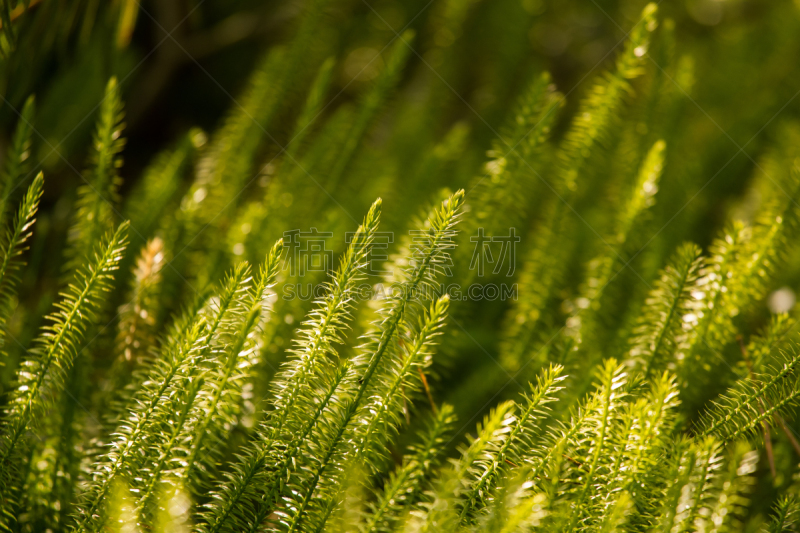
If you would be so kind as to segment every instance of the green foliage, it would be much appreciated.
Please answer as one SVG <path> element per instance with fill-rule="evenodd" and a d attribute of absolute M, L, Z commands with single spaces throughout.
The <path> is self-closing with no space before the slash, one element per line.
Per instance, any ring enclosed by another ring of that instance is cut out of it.
<path fill-rule="evenodd" d="M 26 242 L 30 239 L 32 232 L 31 228 L 35 221 L 35 217 L 43 191 L 43 177 L 40 172 L 34 180 L 23 199 L 17 213 L 4 238 L 2 246 L 2 263 L 0 263 L 0 342 L 5 342 L 4 335 L 9 317 L 13 311 L 13 301 L 19 281 L 17 273 L 22 266 L 21 256 L 26 249 Z"/>
<path fill-rule="evenodd" d="M 356 2 L 318 0 L 278 7 L 262 2 L 66 2 L 19 0 L 0 5 L 0 142 L 5 156 L 0 164 L 0 530 L 15 532 L 464 532 L 781 532 L 798 530 L 800 343 L 795 297 L 800 277 L 800 129 L 791 58 L 800 46 L 798 2 L 687 2 L 671 5 L 615 0 L 603 3 L 471 0 Z"/>

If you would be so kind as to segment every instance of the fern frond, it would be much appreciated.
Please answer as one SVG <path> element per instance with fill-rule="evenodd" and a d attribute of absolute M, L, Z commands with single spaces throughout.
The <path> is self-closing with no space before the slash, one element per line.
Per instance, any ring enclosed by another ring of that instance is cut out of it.
<path fill-rule="evenodd" d="M 26 243 L 32 234 L 31 230 L 43 191 L 43 177 L 40 172 L 34 180 L 23 199 L 11 226 L 7 229 L 0 252 L 2 259 L 0 263 L 0 353 L 4 352 L 3 348 L 8 319 L 13 311 L 13 301 L 19 281 L 17 273 L 23 264 L 20 257 L 26 249 Z"/>

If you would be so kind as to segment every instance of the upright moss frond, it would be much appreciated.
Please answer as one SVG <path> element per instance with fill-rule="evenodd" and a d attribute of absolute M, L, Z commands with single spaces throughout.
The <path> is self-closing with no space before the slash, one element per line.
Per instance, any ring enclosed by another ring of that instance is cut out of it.
<path fill-rule="evenodd" d="M 420 375 L 431 363 L 435 338 L 441 334 L 450 300 L 449 295 L 443 295 L 421 317 L 416 331 L 406 328 L 399 340 L 400 354 L 388 361 L 369 392 L 369 396 L 361 410 L 356 416 L 359 420 L 356 435 L 355 461 L 366 459 L 366 465 L 377 466 L 383 458 L 386 443 L 397 429 L 400 423 L 404 403 L 413 397 L 414 393 L 421 389 Z"/>
<path fill-rule="evenodd" d="M 336 357 L 335 345 L 340 342 L 349 321 L 355 297 L 354 290 L 363 273 L 380 217 L 381 202 L 379 198 L 373 205 L 355 234 L 328 287 L 328 294 L 319 301 L 298 334 L 299 339 L 288 360 L 273 381 L 273 408 L 259 431 L 259 438 L 215 494 L 214 500 L 205 514 L 204 532 L 215 533 L 219 531 L 242 530 L 261 520 L 259 516 L 274 505 L 275 492 L 285 478 L 300 445 L 310 432 L 344 375 L 328 382 L 336 385 L 324 397 L 324 401 L 316 398 L 318 381 L 314 379 L 318 367 L 327 368 Z M 258 490 L 265 484 L 268 497 L 253 517 L 254 508 L 262 498 Z M 297 406 L 299 402 L 318 405 L 309 412 Z M 269 458 L 275 466 L 275 472 L 266 473 Z"/>
<path fill-rule="evenodd" d="M 697 283 L 703 265 L 699 248 L 692 244 L 683 244 L 676 253 L 670 264 L 666 267 L 650 292 L 634 331 L 629 356 L 633 365 L 644 373 L 646 379 L 661 370 L 676 366 L 674 358 L 681 336 L 685 317 L 690 313 L 693 293 L 699 290 Z"/>
<path fill-rule="evenodd" d="M 564 102 L 563 95 L 556 91 L 549 73 L 544 73 L 533 82 L 519 102 L 508 129 L 508 140 L 495 139 L 482 173 L 474 179 L 475 183 L 469 190 L 469 215 L 464 222 L 464 234 L 472 237 L 482 227 L 487 235 L 495 235 L 497 231 L 506 231 L 520 223 L 534 193 L 542 188 L 539 176 L 527 176 L 540 171 L 535 168 L 531 171 L 529 165 L 535 164 L 544 151 L 552 127 Z M 469 260 L 470 247 L 465 246 L 460 249 L 458 262 L 462 268 Z M 476 272 L 473 267 L 469 274 Z"/>
<path fill-rule="evenodd" d="M 795 531 L 797 523 L 800 519 L 800 506 L 796 497 L 792 496 L 787 496 L 782 498 L 775 504 L 772 517 L 769 523 L 766 527 L 762 527 L 761 531 L 771 533 L 781 533 Z"/>
<path fill-rule="evenodd" d="M 174 342 L 167 343 L 162 351 L 162 357 L 156 360 L 141 388 L 134 397 L 132 407 L 126 419 L 122 420 L 106 453 L 99 462 L 92 467 L 93 478 L 78 508 L 79 514 L 77 531 L 96 531 L 102 527 L 107 517 L 103 507 L 110 488 L 120 476 L 135 478 L 141 468 L 152 468 L 152 464 L 158 464 L 162 455 L 171 453 L 171 446 L 166 450 L 168 443 L 152 442 L 159 429 L 171 424 L 169 417 L 170 409 L 183 409 L 184 385 L 199 379 L 211 346 L 219 334 L 220 326 L 230 319 L 230 315 L 236 313 L 235 307 L 237 299 L 246 289 L 246 283 L 249 278 L 249 266 L 243 263 L 235 267 L 224 282 L 218 298 L 200 313 L 190 318 L 184 329 L 176 337 Z M 166 397 L 173 400 L 168 402 L 161 401 Z M 189 401 L 190 407 L 194 400 L 193 396 Z M 179 423 L 177 431 L 183 427 Z"/>
<path fill-rule="evenodd" d="M 379 224 L 381 204 L 380 198 L 373 205 L 356 233 L 341 262 L 340 267 L 329 286 L 329 296 L 319 302 L 317 308 L 311 311 L 310 316 L 298 334 L 299 339 L 291 353 L 293 358 L 276 381 L 273 418 L 275 423 L 274 432 L 280 432 L 302 387 L 307 376 L 313 375 L 317 365 L 325 362 L 323 358 L 327 355 L 335 355 L 334 344 L 341 342 L 341 336 L 348 323 L 355 296 L 354 290 L 357 284 L 362 278 L 366 260 Z"/>
<path fill-rule="evenodd" d="M 613 232 L 600 255 L 590 263 L 588 278 L 581 295 L 577 300 L 577 310 L 567 322 L 566 334 L 574 338 L 574 342 L 579 345 L 585 340 L 594 341 L 598 331 L 603 329 L 601 311 L 604 307 L 604 297 L 611 282 L 626 266 L 625 259 L 625 245 L 629 243 L 636 227 L 641 225 L 643 214 L 653 203 L 663 169 L 664 152 L 666 147 L 664 141 L 657 141 L 652 147 L 642 163 L 632 192 L 622 206 L 614 227 Z M 582 350 L 578 356 L 581 365 L 587 364 L 587 352 Z M 589 352 L 588 356 L 590 363 L 597 355 Z"/>
<path fill-rule="evenodd" d="M 20 49 L 0 65 L 0 89 L 9 112 L 0 116 L 0 281 L 0 530 L 16 533 L 352 533 L 687 533 L 780 532 L 798 530 L 800 478 L 789 468 L 800 452 L 793 422 L 800 408 L 800 333 L 796 291 L 800 273 L 800 125 L 787 118 L 799 101 L 777 102 L 769 90 L 789 63 L 743 52 L 779 41 L 800 46 L 796 8 L 788 0 L 759 7 L 757 33 L 722 6 L 723 23 L 689 35 L 679 26 L 720 14 L 673 4 L 674 18 L 656 22 L 656 4 L 648 4 L 593 80 L 582 78 L 615 19 L 636 17 L 629 0 L 585 12 L 575 0 L 542 12 L 539 1 L 440 0 L 438 7 L 409 12 L 403 0 L 384 0 L 380 10 L 348 1 L 312 0 L 241 13 L 259 2 L 207 1 L 176 31 L 172 45 L 223 63 L 218 89 L 234 87 L 260 41 L 266 48 L 237 99 L 213 131 L 188 130 L 149 163 L 141 160 L 186 123 L 185 79 L 131 93 L 137 145 L 124 149 L 121 88 L 108 73 L 125 70 L 130 57 L 114 44 L 148 44 L 152 31 L 133 27 L 137 0 L 8 0 L 0 5 L 0 52 Z M 684 112 L 695 60 L 706 67 L 712 54 L 715 68 L 702 73 L 702 95 L 740 133 L 764 125 L 757 144 L 730 145 L 703 113 Z M 86 140 L 89 150 L 81 189 L 44 196 L 31 162 L 63 174 Z M 46 98 L 35 119 L 45 145 L 32 152 L 33 99 L 15 110 L 34 85 Z M 583 89 L 564 120 L 558 117 L 566 99 L 552 80 L 575 78 Z M 531 50 L 559 59 L 555 76 L 540 71 Z M 120 186 L 122 153 L 133 158 L 130 188 Z M 500 134 L 471 126 L 467 112 L 487 125 L 507 120 Z M 126 226 L 137 235 L 136 254 L 123 258 Z M 480 424 L 470 436 L 454 425 L 455 413 Z M 352 214 L 380 194 L 363 219 L 348 229 Z M 755 83 L 731 83 L 731 76 L 752 71 Z M 41 311 L 57 304 L 38 339 Z M 413 50 L 409 28 L 428 30 Z M 178 120 L 164 115 L 179 94 Z M 124 287 L 110 281 L 114 270 L 125 270 Z M 155 68 L 176 66 L 168 52 Z M 117 228 L 118 208 L 131 221 Z M 445 336 L 447 319 L 458 325 Z"/>
<path fill-rule="evenodd" d="M 662 488 L 661 495 L 657 504 L 657 519 L 654 530 L 663 533 L 671 532 L 676 523 L 676 519 L 681 509 L 681 501 L 684 497 L 684 488 L 693 489 L 689 484 L 692 476 L 696 458 L 696 451 L 690 438 L 682 436 L 675 439 L 669 452 L 665 458 L 665 476 L 675 481 L 667 486 Z"/>
<path fill-rule="evenodd" d="M 577 478 L 578 486 L 575 498 L 572 503 L 577 512 L 573 513 L 569 523 L 570 530 L 583 520 L 591 519 L 589 503 L 597 492 L 608 482 L 605 469 L 600 466 L 608 460 L 607 454 L 613 444 L 611 437 L 626 395 L 625 387 L 627 380 L 627 375 L 615 359 L 608 359 L 598 373 L 598 390 L 594 393 L 599 400 L 596 411 L 589 415 L 586 421 L 586 432 L 580 436 L 577 442 L 577 449 L 587 462 L 581 469 L 574 474 Z"/>
<path fill-rule="evenodd" d="M 606 396 L 606 392 L 598 386 L 598 390 L 592 393 L 570 413 L 569 419 L 565 422 L 559 421 L 549 430 L 542 440 L 544 445 L 532 448 L 523 456 L 524 462 L 531 465 L 528 479 L 540 486 L 544 485 L 539 478 L 542 474 L 556 468 L 560 473 L 561 467 L 561 454 L 566 453 L 566 450 L 575 445 L 582 434 L 588 431 L 587 426 L 600 408 L 601 403 Z"/>
<path fill-rule="evenodd" d="M 717 478 L 714 497 L 707 506 L 708 512 L 703 514 L 697 528 L 703 531 L 717 532 L 740 531 L 751 491 L 755 480 L 751 477 L 755 471 L 758 460 L 758 453 L 752 451 L 747 443 L 741 442 L 734 446 L 727 463 L 727 470 Z"/>
<path fill-rule="evenodd" d="M 246 295 L 239 304 L 243 309 L 242 317 L 223 340 L 224 344 L 220 349 L 222 357 L 219 363 L 204 376 L 211 383 L 201 399 L 199 410 L 199 418 L 195 423 L 196 429 L 185 446 L 188 451 L 183 470 L 188 483 L 198 487 L 198 468 L 209 470 L 223 437 L 224 428 L 233 426 L 239 413 L 244 383 L 252 378 L 252 368 L 255 362 L 253 358 L 257 343 L 256 338 L 268 289 L 274 286 L 278 274 L 283 248 L 283 240 L 279 239 L 267 255 L 265 261 Z"/>
<path fill-rule="evenodd" d="M 417 505 L 427 484 L 439 457 L 442 453 L 447 434 L 451 432 L 455 421 L 452 406 L 444 403 L 428 423 L 419 443 L 412 445 L 401 466 L 389 476 L 378 496 L 377 501 L 372 504 L 361 531 L 365 533 L 382 533 L 393 531 L 397 522 Z"/>
<path fill-rule="evenodd" d="M 141 468 L 138 474 L 141 481 L 136 484 L 136 492 L 138 497 L 137 508 L 140 524 L 145 527 L 152 522 L 152 516 L 157 512 L 155 499 L 162 493 L 161 486 L 163 482 L 164 472 L 173 458 L 176 446 L 180 444 L 179 439 L 185 431 L 187 425 L 193 425 L 194 421 L 190 419 L 198 394 L 205 384 L 203 377 L 190 376 L 185 379 L 181 385 L 181 390 L 172 394 L 168 403 L 168 409 L 161 411 L 155 421 L 163 440 L 154 444 L 148 454 L 154 458 L 152 464 L 145 463 Z M 169 479 L 168 484 L 173 485 L 173 480 Z"/>
<path fill-rule="evenodd" d="M 525 474 L 505 478 L 505 480 L 492 497 L 490 506 L 473 527 L 467 531 L 476 533 L 480 532 L 491 533 L 511 533 L 517 531 L 527 531 L 542 525 L 542 520 L 547 516 L 546 503 L 546 496 L 541 493 L 535 493 L 530 490 L 532 483 L 525 481 Z"/>
<path fill-rule="evenodd" d="M 311 86 L 304 106 L 296 121 L 294 129 L 286 149 L 286 155 L 288 159 L 294 159 L 303 147 L 305 140 L 311 132 L 314 121 L 321 112 L 323 105 L 325 96 L 329 88 L 331 81 L 333 69 L 336 64 L 335 58 L 331 57 L 323 62 Z"/>
<path fill-rule="evenodd" d="M 734 268 L 745 249 L 748 233 L 740 223 L 734 223 L 717 239 L 711 245 L 708 256 L 697 280 L 698 290 L 694 292 L 689 307 L 691 312 L 684 316 L 687 330 L 680 343 L 678 353 L 678 376 L 685 390 L 691 383 L 697 383 L 702 375 L 706 374 L 715 360 L 716 354 L 735 334 L 732 321 L 739 309 L 730 305 L 733 290 Z"/>
<path fill-rule="evenodd" d="M 44 328 L 17 374 L 17 384 L 3 416 L 3 433 L 0 454 L 0 464 L 6 477 L 14 472 L 15 457 L 25 433 L 46 410 L 51 397 L 63 388 L 64 377 L 71 367 L 80 350 L 86 330 L 92 325 L 96 311 L 101 304 L 104 293 L 108 291 L 126 246 L 128 225 L 126 221 L 103 241 L 91 262 L 82 267 L 76 274 L 76 280 L 62 295 L 62 299 L 56 303 L 56 312 L 49 317 L 51 323 Z M 7 508 L 9 495 L 3 490 L 3 507 Z M 11 479 L 4 479 L 4 488 L 11 490 L 12 483 Z"/>
<path fill-rule="evenodd" d="M 557 153 L 556 181 L 552 186 L 557 196 L 551 200 L 519 277 L 519 291 L 528 295 L 514 303 L 509 313 L 502 346 L 502 358 L 507 365 L 518 366 L 537 339 L 535 334 L 545 309 L 559 286 L 563 274 L 562 267 L 571 255 L 570 245 L 564 238 L 574 223 L 569 216 L 565 202 L 569 204 L 578 186 L 578 179 L 593 148 L 606 134 L 626 95 L 631 91 L 629 81 L 640 74 L 649 44 L 650 35 L 656 26 L 656 4 L 648 4 L 629 37 L 624 50 L 617 59 L 616 69 L 594 85 L 582 102 Z"/>
<path fill-rule="evenodd" d="M 517 420 L 505 441 L 490 462 L 476 465 L 475 480 L 469 484 L 465 496 L 466 500 L 461 511 L 462 523 L 474 517 L 475 513 L 485 506 L 490 496 L 491 489 L 495 485 L 497 478 L 501 478 L 508 470 L 509 465 L 521 465 L 529 450 L 534 448 L 533 438 L 539 430 L 544 418 L 548 416 L 550 411 L 548 404 L 557 400 L 553 396 L 562 388 L 557 385 L 565 379 L 561 374 L 563 367 L 555 365 L 541 373 L 535 385 L 531 384 L 531 394 L 523 394 L 524 402 L 517 406 Z"/>
<path fill-rule="evenodd" d="M 695 531 L 698 526 L 697 522 L 705 514 L 714 495 L 714 487 L 719 475 L 719 471 L 723 465 L 719 442 L 712 438 L 707 438 L 692 444 L 685 462 L 681 464 L 680 477 L 674 487 L 677 498 L 677 506 L 667 509 L 664 515 L 668 520 L 664 525 L 663 531 L 675 531 L 682 532 Z"/>
<path fill-rule="evenodd" d="M 109 372 L 106 397 L 117 397 L 112 401 L 123 404 L 129 395 L 125 394 L 126 386 L 133 374 L 137 375 L 143 364 L 148 361 L 157 344 L 156 338 L 157 296 L 162 280 L 162 269 L 165 265 L 166 260 L 163 247 L 163 241 L 158 237 L 147 242 L 140 252 L 133 270 L 129 300 L 119 308 L 119 322 L 116 342 L 118 355 Z"/>
<path fill-rule="evenodd" d="M 774 315 L 762 333 L 751 337 L 745 351 L 746 356 L 740 377 L 745 377 L 753 373 L 758 374 L 763 373 L 765 367 L 775 364 L 780 357 L 780 353 L 791 348 L 792 344 L 797 342 L 800 332 L 797 328 L 798 324 L 797 320 L 787 314 L 783 313 Z"/>
<path fill-rule="evenodd" d="M 800 208 L 797 203 L 796 199 L 800 193 L 800 167 L 797 162 L 793 161 L 788 173 L 789 177 L 783 187 L 776 185 L 780 192 L 773 193 L 778 198 L 766 204 L 760 213 L 752 228 L 752 237 L 747 241 L 745 253 L 740 256 L 740 261 L 736 268 L 738 278 L 732 288 L 736 294 L 732 295 L 732 302 L 740 308 L 745 308 L 750 302 L 761 298 L 766 292 L 771 276 L 779 266 L 783 264 L 787 242 L 797 237 L 800 221 Z"/>
<path fill-rule="evenodd" d="M 0 251 L 0 314 L 0 353 L 4 352 L 3 348 L 8 319 L 13 311 L 13 300 L 19 280 L 17 273 L 23 264 L 20 257 L 27 248 L 26 243 L 32 234 L 32 228 L 43 190 L 43 176 L 39 172 L 24 197 L 12 224 L 6 230 Z"/>
<path fill-rule="evenodd" d="M 478 426 L 476 436 L 464 450 L 462 447 L 461 456 L 441 474 L 428 502 L 424 503 L 421 509 L 412 513 L 412 517 L 405 525 L 404 531 L 420 533 L 439 531 L 448 531 L 457 529 L 459 521 L 458 501 L 465 489 L 462 480 L 477 471 L 477 465 L 491 463 L 505 442 L 516 420 L 514 413 L 514 403 L 509 401 L 500 404 L 491 411 Z"/>
<path fill-rule="evenodd" d="M 412 254 L 404 261 L 408 266 L 403 276 L 404 280 L 392 293 L 380 312 L 381 319 L 375 330 L 367 334 L 367 341 L 362 348 L 362 353 L 355 357 L 352 374 L 348 384 L 352 390 L 342 407 L 333 412 L 330 423 L 321 425 L 320 430 L 311 435 L 310 442 L 317 444 L 310 452 L 318 458 L 317 463 L 297 486 L 303 488 L 291 490 L 291 498 L 295 503 L 288 506 L 288 517 L 281 519 L 288 531 L 298 530 L 306 520 L 317 528 L 324 527 L 325 514 L 318 511 L 327 507 L 330 496 L 323 493 L 333 490 L 338 486 L 340 477 L 334 470 L 341 470 L 342 464 L 335 459 L 351 444 L 344 437 L 348 434 L 348 426 L 355 421 L 364 401 L 372 387 L 380 390 L 380 377 L 387 365 L 391 364 L 391 349 L 408 306 L 417 295 L 417 291 L 427 289 L 447 264 L 447 251 L 453 246 L 452 237 L 464 193 L 462 189 L 446 199 L 427 221 L 421 236 L 412 247 Z M 318 485 L 322 479 L 325 485 L 317 496 Z M 420 340 L 420 347 L 424 347 L 425 341 Z"/>
<path fill-rule="evenodd" d="M 800 394 L 800 348 L 795 344 L 791 344 L 786 351 L 780 351 L 772 364 L 766 365 L 763 371 L 739 380 L 721 397 L 713 403 L 703 416 L 698 430 L 703 436 L 714 435 L 724 442 L 730 441 L 758 430 L 762 422 L 770 422 L 775 415 L 786 415 L 789 409 L 797 405 Z"/>
<path fill-rule="evenodd" d="M 118 190 L 121 183 L 118 170 L 123 163 L 120 154 L 125 145 L 125 140 L 122 136 L 124 112 L 119 89 L 116 79 L 112 77 L 107 84 L 103 100 L 100 107 L 96 128 L 93 137 L 93 148 L 90 157 L 90 167 L 86 177 L 86 183 L 79 188 L 75 214 L 68 235 L 68 260 L 65 265 L 65 271 L 69 273 L 83 262 L 85 256 L 104 233 L 113 225 L 114 213 L 114 206 L 118 201 Z"/>
<path fill-rule="evenodd" d="M 180 366 L 188 359 L 196 356 L 206 344 L 206 340 L 202 335 L 205 331 L 205 319 L 195 319 L 192 323 L 187 333 L 181 337 L 166 358 L 157 361 L 148 378 L 134 398 L 134 408 L 126 420 L 121 422 L 113 441 L 99 463 L 93 466 L 93 477 L 79 504 L 76 531 L 96 531 L 100 529 L 108 517 L 102 508 L 112 486 L 118 479 L 133 474 L 141 462 L 138 452 L 148 447 L 150 438 L 149 429 L 156 415 L 159 404 Z"/>
<path fill-rule="evenodd" d="M 18 185 L 19 181 L 27 171 L 31 151 L 33 127 L 33 117 L 35 110 L 34 97 L 30 96 L 25 102 L 7 152 L 5 156 L 4 164 L 0 176 L 0 222 L 5 222 L 7 208 L 11 200 L 14 190 Z"/>
<path fill-rule="evenodd" d="M 666 373 L 653 381 L 648 394 L 627 405 L 611 436 L 612 457 L 607 463 L 607 483 L 599 488 L 597 502 L 593 506 L 594 513 L 602 513 L 602 509 L 623 504 L 626 497 L 634 507 L 634 512 L 630 513 L 629 527 L 635 530 L 646 530 L 655 526 L 658 515 L 657 510 L 664 496 L 661 476 L 664 472 L 662 466 L 663 458 L 670 450 L 675 421 L 675 408 L 678 404 L 678 388 L 673 376 Z"/>
<path fill-rule="evenodd" d="M 559 181 L 557 189 L 563 191 L 575 190 L 579 174 L 590 153 L 592 146 L 606 135 L 625 97 L 631 90 L 629 81 L 641 75 L 650 43 L 651 34 L 657 28 L 657 21 L 655 17 L 657 10 L 656 4 L 650 3 L 644 9 L 640 19 L 634 26 L 629 35 L 622 53 L 617 57 L 614 70 L 607 73 L 589 90 L 589 94 L 584 98 L 559 151 Z"/>
<path fill-rule="evenodd" d="M 766 203 L 752 228 L 736 224 L 722 239 L 718 239 L 713 248 L 707 271 L 703 274 L 699 283 L 706 286 L 700 293 L 703 297 L 696 304 L 697 325 L 693 335 L 689 337 L 683 361 L 687 384 L 695 382 L 720 361 L 718 354 L 735 336 L 734 318 L 748 310 L 753 303 L 765 295 L 770 277 L 784 258 L 785 243 L 797 236 L 799 211 L 795 198 L 800 190 L 800 170 L 794 162 L 787 180 L 788 192 L 782 188 L 780 193 L 773 192 L 774 199 Z M 688 370 L 695 367 L 702 372 Z"/>

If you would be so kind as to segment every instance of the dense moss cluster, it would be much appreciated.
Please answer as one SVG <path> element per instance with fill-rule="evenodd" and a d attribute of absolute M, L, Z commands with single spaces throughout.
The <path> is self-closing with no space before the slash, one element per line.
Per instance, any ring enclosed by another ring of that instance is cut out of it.
<path fill-rule="evenodd" d="M 797 531 L 800 447 L 794 415 L 800 399 L 800 338 L 794 293 L 800 274 L 800 126 L 796 121 L 799 77 L 792 60 L 800 46 L 800 3 L 700 0 L 660 6 L 631 0 L 593 2 L 514 0 L 204 2 L 10 0 L 0 5 L 0 118 L 4 155 L 0 172 L 0 529 L 18 532 L 464 531 L 469 532 L 556 531 Z M 230 104 L 224 115 L 208 97 L 206 85 L 215 86 Z M 242 90 L 228 90 L 245 69 L 251 72 Z"/>

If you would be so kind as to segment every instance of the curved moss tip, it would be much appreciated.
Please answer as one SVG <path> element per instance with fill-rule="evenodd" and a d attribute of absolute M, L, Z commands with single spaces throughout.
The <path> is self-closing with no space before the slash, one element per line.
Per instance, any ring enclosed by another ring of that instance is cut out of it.
<path fill-rule="evenodd" d="M 381 213 L 382 200 L 379 196 L 372 205 L 369 210 L 364 220 L 362 226 L 371 227 L 377 223 Z M 361 231 L 362 227 L 358 230 Z"/>
<path fill-rule="evenodd" d="M 455 192 L 451 197 L 454 204 L 454 207 L 457 207 L 463 200 L 465 196 L 465 190 L 462 188 Z"/>
<path fill-rule="evenodd" d="M 280 256 L 283 250 L 284 246 L 284 242 L 283 238 L 279 238 L 275 243 L 273 247 L 271 255 Z"/>

